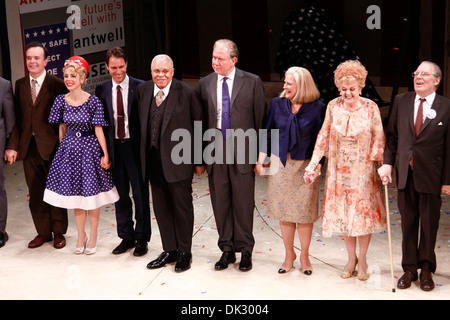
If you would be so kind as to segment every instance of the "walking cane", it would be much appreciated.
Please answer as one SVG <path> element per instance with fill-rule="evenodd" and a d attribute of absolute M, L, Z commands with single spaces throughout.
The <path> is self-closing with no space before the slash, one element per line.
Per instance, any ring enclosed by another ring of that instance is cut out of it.
<path fill-rule="evenodd" d="M 395 292 L 395 284 L 393 266 L 392 244 L 391 236 L 390 223 L 390 215 L 389 204 L 388 193 L 388 189 L 387 185 L 384 185 L 385 189 L 385 193 L 386 211 L 387 222 L 388 232 L 389 252 L 390 258 L 391 273 L 392 285 L 392 292 Z"/>

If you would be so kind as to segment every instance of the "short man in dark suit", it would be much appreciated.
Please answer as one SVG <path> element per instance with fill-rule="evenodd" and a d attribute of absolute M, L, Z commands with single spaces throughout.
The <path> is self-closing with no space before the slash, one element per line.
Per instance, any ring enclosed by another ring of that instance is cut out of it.
<path fill-rule="evenodd" d="M 238 60 L 238 51 L 235 43 L 226 39 L 216 41 L 213 49 L 212 64 L 214 72 L 199 81 L 198 91 L 205 111 L 207 113 L 208 129 L 221 129 L 224 138 L 218 137 L 212 143 L 222 141 L 223 153 L 223 159 L 216 161 L 221 148 L 220 143 L 216 144 L 213 162 L 206 159 L 211 195 L 211 199 L 219 235 L 218 245 L 223 253 L 220 259 L 215 265 L 215 270 L 221 270 L 227 268 L 229 263 L 234 263 L 236 259 L 235 252 L 241 252 L 240 270 L 247 271 L 252 268 L 252 251 L 254 246 L 253 225 L 255 178 L 254 168 L 258 151 L 256 146 L 246 137 L 244 146 L 238 148 L 238 142 L 234 146 L 234 156 L 227 153 L 226 146 L 233 138 L 228 137 L 232 130 L 242 129 L 244 133 L 254 130 L 257 134 L 263 127 L 267 106 L 262 80 L 257 76 L 234 67 Z M 254 156 L 252 160 L 250 155 L 253 150 Z"/>
<path fill-rule="evenodd" d="M 143 176 L 149 178 L 151 187 L 154 212 L 161 236 L 163 251 L 158 258 L 152 261 L 146 267 L 150 269 L 159 268 L 170 262 L 175 262 L 175 272 L 180 272 L 190 269 L 192 258 L 191 248 L 194 218 L 194 212 L 192 194 L 192 180 L 195 172 L 200 176 L 204 171 L 201 161 L 198 165 L 194 165 L 193 154 L 193 143 L 188 143 L 189 150 L 183 150 L 183 154 L 172 154 L 173 149 L 181 142 L 172 141 L 172 137 L 175 131 L 187 134 L 192 142 L 194 135 L 194 121 L 203 122 L 203 115 L 201 105 L 195 93 L 195 88 L 173 77 L 174 73 L 173 59 L 166 55 L 157 55 L 153 60 L 151 66 L 152 80 L 146 82 L 138 87 L 139 107 L 139 116 L 141 123 L 141 155 L 143 166 Z M 174 157 L 184 158 L 189 153 L 187 161 L 180 161 Z"/>
<path fill-rule="evenodd" d="M 96 87 L 96 95 L 101 101 L 104 107 L 105 117 L 110 124 L 104 130 L 111 161 L 114 181 L 119 194 L 120 198 L 115 204 L 118 236 L 123 240 L 111 253 L 115 254 L 121 254 L 134 247 L 133 256 L 141 256 L 147 253 L 151 234 L 150 220 L 149 187 L 142 177 L 139 153 L 140 141 L 140 134 L 138 114 L 138 104 L 136 88 L 142 81 L 127 75 L 127 64 L 128 60 L 125 51 L 118 46 L 107 51 L 106 56 L 106 66 L 113 79 Z M 130 197 L 130 186 L 131 184 L 135 211 L 134 216 L 136 223 L 134 226 L 133 215 L 133 203 Z"/>
<path fill-rule="evenodd" d="M 12 87 L 10 82 L 6 79 L 0 78 L 0 154 L 4 154 L 6 141 L 10 136 L 14 126 L 15 122 L 14 104 Z M 0 160 L 0 248 L 3 247 L 8 239 L 8 234 L 6 233 L 7 213 L 7 197 L 5 187 L 5 181 L 4 172 L 5 162 Z"/>
<path fill-rule="evenodd" d="M 51 206 L 43 201 L 43 196 L 49 171 L 53 157 L 59 145 L 59 130 L 58 125 L 49 124 L 48 120 L 51 108 L 56 97 L 67 92 L 64 82 L 60 79 L 47 73 L 45 69 L 48 62 L 48 51 L 41 43 L 33 42 L 26 47 L 26 65 L 30 75 L 17 80 L 15 86 L 15 107 L 16 123 L 6 147 L 5 158 L 11 164 L 18 160 L 23 160 L 24 173 L 29 190 L 29 205 L 34 224 L 38 234 L 28 245 L 29 248 L 36 248 L 47 242 L 54 240 L 53 246 L 58 249 L 66 246 L 65 234 L 68 227 L 67 210 Z"/>
<path fill-rule="evenodd" d="M 386 146 L 383 166 L 378 170 L 384 184 L 392 183 L 392 167 L 395 166 L 398 190 L 398 205 L 402 220 L 402 265 L 404 272 L 397 285 L 401 290 L 410 287 L 411 282 L 418 279 L 418 269 L 421 269 L 420 278 L 420 285 L 423 291 L 431 291 L 434 287 L 432 276 L 436 269 L 436 257 L 434 252 L 442 202 L 441 191 L 450 195 L 450 99 L 436 94 L 442 76 L 440 68 L 434 63 L 426 61 L 421 63 L 413 74 L 414 80 L 414 91 L 398 95 L 394 101 L 386 136 Z"/>

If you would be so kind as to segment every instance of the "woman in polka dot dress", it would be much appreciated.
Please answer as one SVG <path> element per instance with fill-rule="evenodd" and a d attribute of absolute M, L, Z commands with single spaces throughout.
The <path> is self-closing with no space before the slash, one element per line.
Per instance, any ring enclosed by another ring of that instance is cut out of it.
<path fill-rule="evenodd" d="M 44 201 L 55 206 L 74 210 L 78 233 L 78 239 L 75 254 L 92 254 L 96 252 L 98 224 L 101 206 L 115 202 L 120 198 L 114 185 L 112 175 L 108 170 L 110 166 L 109 158 L 102 126 L 108 125 L 104 118 L 103 106 L 98 98 L 82 90 L 82 85 L 85 81 L 89 70 L 87 62 L 81 57 L 73 57 L 67 60 L 63 70 L 65 83 L 70 93 L 56 97 L 49 118 L 49 123 L 59 123 L 60 145 L 53 160 L 47 180 Z M 85 230 L 86 218 L 89 217 L 90 229 L 89 242 Z"/>

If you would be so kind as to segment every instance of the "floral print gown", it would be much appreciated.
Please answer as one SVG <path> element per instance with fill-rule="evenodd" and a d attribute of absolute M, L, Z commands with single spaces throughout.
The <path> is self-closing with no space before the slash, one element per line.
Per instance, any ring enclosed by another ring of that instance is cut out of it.
<path fill-rule="evenodd" d="M 348 111 L 345 107 L 341 97 L 331 101 L 328 105 L 325 120 L 317 139 L 313 155 L 307 170 L 313 170 L 317 165 L 323 156 L 327 157 L 328 163 L 325 183 L 325 193 L 322 204 L 323 236 L 329 238 L 333 234 L 340 234 L 353 237 L 365 235 L 384 230 L 386 226 L 386 214 L 382 198 L 381 183 L 377 172 L 378 162 L 382 161 L 385 143 L 383 127 L 378 106 L 371 100 L 362 98 L 363 106 L 356 111 Z"/>

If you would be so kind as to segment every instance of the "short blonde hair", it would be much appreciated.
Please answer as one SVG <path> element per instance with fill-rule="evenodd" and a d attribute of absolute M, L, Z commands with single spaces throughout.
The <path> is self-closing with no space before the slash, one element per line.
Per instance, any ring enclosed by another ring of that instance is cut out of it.
<path fill-rule="evenodd" d="M 315 83 L 311 74 L 307 69 L 300 67 L 291 67 L 285 72 L 285 76 L 290 73 L 294 77 L 297 87 L 297 91 L 292 101 L 296 103 L 308 103 L 312 102 L 316 100 L 320 97 L 320 93 Z M 285 97 L 285 90 L 280 95 L 280 97 Z"/>
<path fill-rule="evenodd" d="M 366 69 L 359 61 L 355 60 L 347 60 L 339 65 L 334 72 L 334 79 L 336 87 L 340 90 L 343 82 L 350 80 L 356 80 L 358 84 L 361 89 L 365 87 L 365 84 L 368 73 Z"/>
<path fill-rule="evenodd" d="M 69 68 L 73 68 L 75 72 L 79 75 L 82 80 L 85 80 L 87 76 L 85 68 L 76 63 L 72 61 L 70 61 L 64 66 L 63 71 L 64 72 Z"/>

